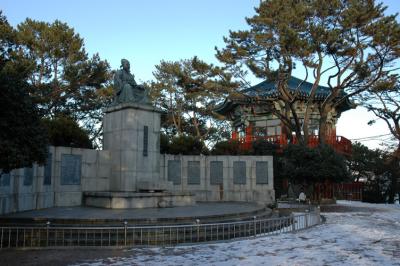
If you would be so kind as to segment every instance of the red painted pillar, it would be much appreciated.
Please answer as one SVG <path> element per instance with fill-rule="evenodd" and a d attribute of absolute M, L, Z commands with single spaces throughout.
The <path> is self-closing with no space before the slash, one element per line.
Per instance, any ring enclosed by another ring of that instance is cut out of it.
<path fill-rule="evenodd" d="M 287 146 L 288 142 L 287 135 L 284 133 L 281 134 L 281 139 L 280 144 L 284 146 Z"/>
<path fill-rule="evenodd" d="M 246 147 L 248 150 L 251 146 L 251 143 L 253 139 L 252 131 L 252 127 L 250 124 L 247 128 L 246 126 L 245 135 L 245 139 Z"/>
<path fill-rule="evenodd" d="M 238 138 L 238 133 L 235 129 L 235 131 L 232 131 L 232 135 L 231 139 L 233 140 L 237 140 Z"/>

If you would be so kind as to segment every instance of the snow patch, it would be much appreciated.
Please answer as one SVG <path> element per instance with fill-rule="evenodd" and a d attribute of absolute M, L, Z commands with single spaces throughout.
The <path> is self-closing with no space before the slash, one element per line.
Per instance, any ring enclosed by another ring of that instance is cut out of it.
<path fill-rule="evenodd" d="M 114 257 L 100 260 L 88 261 L 81 265 L 99 266 L 104 265 L 400 265 L 400 205 L 370 204 L 358 202 L 338 201 L 338 205 L 366 208 L 361 211 L 340 213 L 323 213 L 327 219 L 326 223 L 312 228 L 294 233 L 290 233 L 229 242 L 164 248 L 135 248 L 126 250 L 124 257 Z"/>

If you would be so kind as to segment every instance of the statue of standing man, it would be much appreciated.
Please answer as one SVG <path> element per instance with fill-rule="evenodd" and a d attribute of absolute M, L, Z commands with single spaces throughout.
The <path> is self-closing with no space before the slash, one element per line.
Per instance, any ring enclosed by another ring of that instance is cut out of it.
<path fill-rule="evenodd" d="M 130 71 L 130 64 L 128 60 L 122 58 L 121 63 L 121 69 L 117 71 L 114 76 L 114 89 L 115 93 L 114 104 L 127 103 L 131 102 L 140 103 L 149 103 L 147 97 L 144 86 L 137 84 L 134 78 L 134 76 Z"/>

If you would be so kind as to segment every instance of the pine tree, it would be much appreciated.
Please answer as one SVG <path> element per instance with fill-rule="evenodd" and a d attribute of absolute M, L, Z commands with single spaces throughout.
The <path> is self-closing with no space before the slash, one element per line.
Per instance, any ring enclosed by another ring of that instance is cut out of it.
<path fill-rule="evenodd" d="M 330 111 L 338 107 L 350 98 L 363 92 L 372 89 L 383 80 L 397 78 L 392 75 L 395 68 L 394 63 L 398 61 L 400 50 L 400 27 L 395 16 L 384 16 L 385 7 L 381 4 L 376 4 L 374 0 L 267 0 L 261 2 L 259 7 L 255 9 L 256 15 L 246 19 L 250 29 L 241 31 L 232 31 L 228 38 L 224 38 L 227 47 L 217 51 L 217 58 L 240 77 L 246 73 L 243 66 L 247 67 L 257 77 L 275 81 L 279 94 L 278 99 L 283 106 L 280 110 L 272 108 L 271 112 L 278 116 L 290 131 L 296 132 L 297 139 L 306 144 L 308 137 L 311 111 L 318 87 L 325 80 L 329 87 L 329 95 L 317 106 L 320 114 L 319 125 L 319 139 L 324 144 L 327 131 L 327 118 Z M 306 103 L 304 121 L 300 120 L 295 106 L 298 101 L 298 87 L 294 92 L 289 90 L 288 83 L 294 69 L 299 67 L 304 68 L 303 80 L 307 80 L 310 76 L 314 81 Z"/>
<path fill-rule="evenodd" d="M 392 136 L 396 143 L 389 155 L 387 156 L 386 163 L 387 168 L 390 169 L 390 181 L 389 202 L 393 204 L 395 195 L 400 192 L 400 114 L 400 85 L 392 76 L 392 79 L 380 82 L 375 88 L 367 93 L 363 94 L 360 98 L 363 105 L 376 116 L 376 119 L 379 119 L 385 122 Z M 376 120 L 371 120 L 369 124 L 373 124 Z"/>
<path fill-rule="evenodd" d="M 0 118 L 0 177 L 2 172 L 7 173 L 13 169 L 30 166 L 35 162 L 40 163 L 44 163 L 47 155 L 47 147 L 48 141 L 46 131 L 40 121 L 39 112 L 28 93 L 30 86 L 26 81 L 27 76 L 29 73 L 29 61 L 19 53 L 19 48 L 16 41 L 16 34 L 13 28 L 9 24 L 5 17 L 0 13 Z"/>
<path fill-rule="evenodd" d="M 206 63 L 195 57 L 190 59 L 173 62 L 162 61 L 156 66 L 156 70 L 153 74 L 157 80 L 149 84 L 152 97 L 156 105 L 167 113 L 165 120 L 164 127 L 169 135 L 190 135 L 202 141 L 209 140 L 216 141 L 221 137 L 228 137 L 223 134 L 224 128 L 228 128 L 225 121 L 218 120 L 213 112 L 213 108 L 225 97 L 232 88 L 237 87 L 237 83 L 231 81 L 231 76 L 218 67 Z"/>
<path fill-rule="evenodd" d="M 108 62 L 100 59 L 97 53 L 90 58 L 85 50 L 84 41 L 75 31 L 66 24 L 57 20 L 52 23 L 37 21 L 28 18 L 22 23 L 17 26 L 17 40 L 21 45 L 25 54 L 30 60 L 30 74 L 28 80 L 31 85 L 30 93 L 34 98 L 43 117 L 52 118 L 61 115 L 68 116 L 81 123 L 91 134 L 93 140 L 99 137 L 102 129 L 98 127 L 102 117 L 101 109 L 111 100 L 112 91 L 110 85 L 111 73 Z"/>

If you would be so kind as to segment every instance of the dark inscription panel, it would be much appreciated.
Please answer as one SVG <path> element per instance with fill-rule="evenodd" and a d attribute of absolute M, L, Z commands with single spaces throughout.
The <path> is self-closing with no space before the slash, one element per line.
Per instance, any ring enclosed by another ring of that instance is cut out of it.
<path fill-rule="evenodd" d="M 147 157 L 148 155 L 148 126 L 144 126 L 143 137 L 143 156 Z"/>
<path fill-rule="evenodd" d="M 181 183 L 181 161 L 179 160 L 168 160 L 168 181 L 172 181 L 174 185 L 180 185 Z"/>
<path fill-rule="evenodd" d="M 6 213 L 7 211 L 6 207 L 7 209 L 7 198 L 3 198 L 1 202 L 2 202 L 1 206 L 2 210 L 1 208 L 2 213 Z"/>
<path fill-rule="evenodd" d="M 61 161 L 61 185 L 80 185 L 81 177 L 81 155 L 62 154 Z"/>
<path fill-rule="evenodd" d="M 49 153 L 47 158 L 46 161 L 44 168 L 44 180 L 43 184 L 46 185 L 51 185 L 51 181 L 52 165 L 52 155 L 53 154 Z"/>
<path fill-rule="evenodd" d="M 187 181 L 189 185 L 199 185 L 200 183 L 200 161 L 188 161 L 188 179 Z"/>
<path fill-rule="evenodd" d="M 31 168 L 24 168 L 24 178 L 23 185 L 26 186 L 31 186 L 33 182 L 33 167 L 29 167 Z"/>
<path fill-rule="evenodd" d="M 10 186 L 10 173 L 5 173 L 1 175 L 0 185 L 3 186 Z"/>
<path fill-rule="evenodd" d="M 223 184 L 223 162 L 221 161 L 211 161 L 210 164 L 210 184 L 213 185 Z"/>
<path fill-rule="evenodd" d="M 233 163 L 233 183 L 236 184 L 246 184 L 246 162 L 244 161 L 236 161 L 234 162 Z"/>
<path fill-rule="evenodd" d="M 256 184 L 268 184 L 268 162 L 259 161 L 257 162 L 256 163 Z"/>

